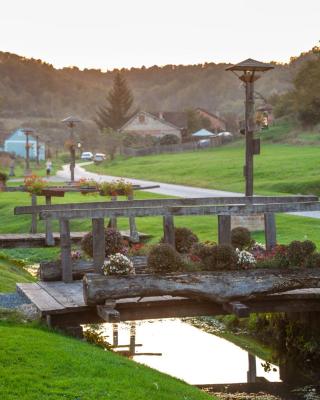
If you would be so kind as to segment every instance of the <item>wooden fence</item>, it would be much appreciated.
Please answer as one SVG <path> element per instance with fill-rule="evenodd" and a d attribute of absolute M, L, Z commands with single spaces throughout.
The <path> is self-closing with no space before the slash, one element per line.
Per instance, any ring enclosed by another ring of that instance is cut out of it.
<path fill-rule="evenodd" d="M 202 150 L 204 147 L 199 147 L 198 142 L 189 142 L 185 143 L 171 145 L 161 145 L 145 148 L 135 149 L 126 147 L 122 150 L 124 155 L 129 156 L 144 156 L 156 154 L 169 153 L 175 153 L 187 151 L 193 151 Z M 205 148 L 212 147 L 216 147 L 221 145 L 223 141 L 221 137 L 213 137 Z"/>

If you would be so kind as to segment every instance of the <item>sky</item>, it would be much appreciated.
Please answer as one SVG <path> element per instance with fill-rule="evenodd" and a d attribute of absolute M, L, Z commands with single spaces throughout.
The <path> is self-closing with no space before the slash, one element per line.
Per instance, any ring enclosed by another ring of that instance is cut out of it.
<path fill-rule="evenodd" d="M 171 64 L 194 64 L 208 62 L 228 62 L 235 63 L 250 57 L 262 61 L 288 62 L 290 58 L 319 44 L 320 36 L 320 0 L 142 0 L 0 0 L 0 51 L 6 51 L 46 61 L 58 68 L 66 66 L 77 66 L 81 68 L 96 68 L 104 70 L 122 67 L 134 67 Z"/>

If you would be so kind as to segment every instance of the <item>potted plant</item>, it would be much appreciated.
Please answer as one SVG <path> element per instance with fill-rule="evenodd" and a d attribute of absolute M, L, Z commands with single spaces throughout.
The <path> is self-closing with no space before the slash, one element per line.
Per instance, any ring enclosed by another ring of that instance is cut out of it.
<path fill-rule="evenodd" d="M 4 191 L 6 184 L 6 183 L 8 179 L 8 175 L 5 173 L 0 171 L 0 191 Z"/>
<path fill-rule="evenodd" d="M 133 191 L 133 187 L 131 183 L 127 182 L 122 179 L 119 180 L 110 182 L 103 182 L 99 184 L 99 192 L 101 196 L 129 196 Z"/>
<path fill-rule="evenodd" d="M 43 190 L 49 187 L 46 181 L 36 175 L 31 175 L 24 178 L 24 185 L 26 189 L 26 191 L 30 193 L 31 194 L 39 195 L 43 195 Z"/>
<path fill-rule="evenodd" d="M 76 187 L 77 185 L 80 189 L 81 194 L 85 195 L 92 192 L 97 191 L 99 190 L 99 186 L 97 182 L 91 179 L 80 178 L 76 183 Z"/>

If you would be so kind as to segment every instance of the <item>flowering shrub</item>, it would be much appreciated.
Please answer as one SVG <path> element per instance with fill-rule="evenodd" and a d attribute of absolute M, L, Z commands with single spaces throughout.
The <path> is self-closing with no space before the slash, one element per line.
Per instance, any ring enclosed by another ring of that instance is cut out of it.
<path fill-rule="evenodd" d="M 118 180 L 109 182 L 103 182 L 99 184 L 99 189 L 100 195 L 105 196 L 114 196 L 123 195 L 127 196 L 132 194 L 133 192 L 133 187 L 131 183 L 126 181 L 122 179 Z"/>
<path fill-rule="evenodd" d="M 46 181 L 36 175 L 31 175 L 24 178 L 24 185 L 26 189 L 29 193 L 37 195 L 41 195 L 43 190 L 44 189 L 48 187 L 48 185 Z"/>
<path fill-rule="evenodd" d="M 287 250 L 287 255 L 289 263 L 292 266 L 298 266 L 302 267 L 305 266 L 306 261 L 314 252 L 316 248 L 315 244 L 311 241 L 307 240 L 302 242 L 300 241 L 293 241 L 288 245 Z"/>
<path fill-rule="evenodd" d="M 131 243 L 131 244 L 128 251 L 129 251 L 129 254 L 133 256 L 145 256 L 148 252 L 149 248 L 143 243 Z"/>
<path fill-rule="evenodd" d="M 110 255 L 108 260 L 104 262 L 104 264 L 102 268 L 105 275 L 122 275 L 135 274 L 135 270 L 134 266 L 132 262 L 129 258 L 124 255 L 120 253 L 117 253 L 113 255 Z"/>
<path fill-rule="evenodd" d="M 71 251 L 71 256 L 72 260 L 77 260 L 81 259 L 81 252 L 77 250 L 73 251 Z"/>
<path fill-rule="evenodd" d="M 184 227 L 175 227 L 174 229 L 175 241 L 175 246 L 176 250 L 180 253 L 188 253 L 192 247 L 193 245 L 199 241 L 197 236 L 189 229 Z M 164 243 L 164 238 L 162 238 L 160 243 Z"/>
<path fill-rule="evenodd" d="M 247 269 L 251 267 L 255 267 L 256 263 L 256 260 L 254 256 L 249 252 L 245 250 L 242 250 L 236 249 L 238 260 L 237 264 L 242 268 Z"/>
<path fill-rule="evenodd" d="M 84 178 L 80 178 L 75 184 L 77 184 L 75 185 L 81 188 L 86 189 L 91 188 L 89 189 L 94 189 L 98 190 L 99 185 L 96 181 Z M 80 192 L 84 195 L 87 195 L 91 193 L 89 192 Z"/>
<path fill-rule="evenodd" d="M 231 243 L 233 247 L 242 250 L 246 248 L 250 247 L 251 243 L 252 243 L 250 231 L 248 229 L 244 227 L 237 227 L 231 230 Z"/>
<path fill-rule="evenodd" d="M 233 247 L 229 245 L 221 245 L 202 243 L 197 243 L 192 246 L 191 252 L 192 256 L 200 259 L 202 266 L 202 270 L 211 270 L 230 269 L 234 269 L 237 267 L 237 263 L 238 259 L 237 254 Z"/>
<path fill-rule="evenodd" d="M 179 253 L 170 245 L 165 243 L 160 243 L 162 244 L 155 245 L 151 250 L 148 256 L 147 263 L 148 267 L 152 271 L 156 273 L 164 273 L 171 272 L 183 269 L 183 261 Z"/>
<path fill-rule="evenodd" d="M 105 228 L 105 240 L 106 256 L 108 256 L 117 253 L 125 253 L 128 251 L 124 245 L 122 237 L 120 232 L 112 228 Z M 81 247 L 84 252 L 91 257 L 93 256 L 93 239 L 92 232 L 88 232 L 83 238 L 81 242 Z"/>

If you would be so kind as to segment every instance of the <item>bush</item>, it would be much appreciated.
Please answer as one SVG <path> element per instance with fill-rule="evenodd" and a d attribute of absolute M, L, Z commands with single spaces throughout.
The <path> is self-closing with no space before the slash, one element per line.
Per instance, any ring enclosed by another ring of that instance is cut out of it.
<path fill-rule="evenodd" d="M 191 251 L 191 255 L 197 257 L 200 261 L 204 270 L 210 270 L 212 265 L 216 264 L 215 263 L 214 248 L 217 246 L 203 243 L 196 243 L 192 246 Z"/>
<path fill-rule="evenodd" d="M 288 260 L 290 265 L 293 266 L 305 266 L 307 260 L 314 252 L 316 248 L 315 244 L 311 241 L 307 240 L 303 242 L 299 241 L 293 241 L 288 245 L 287 252 Z"/>
<path fill-rule="evenodd" d="M 250 246 L 252 242 L 251 238 L 251 234 L 249 230 L 247 228 L 243 227 L 237 227 L 231 230 L 231 243 L 234 248 L 239 248 L 237 249 L 242 250 L 249 247 Z"/>
<path fill-rule="evenodd" d="M 215 261 L 215 263 L 212 269 L 236 269 L 237 267 L 238 257 L 234 249 L 231 245 L 218 245 L 213 247 L 213 253 Z"/>
<path fill-rule="evenodd" d="M 307 259 L 305 265 L 308 268 L 320 268 L 320 253 L 312 253 Z"/>
<path fill-rule="evenodd" d="M 232 246 L 228 245 L 210 245 L 201 243 L 197 243 L 192 248 L 192 254 L 200 258 L 204 270 L 236 269 L 237 267 L 238 257 L 236 252 Z"/>
<path fill-rule="evenodd" d="M 120 253 L 124 251 L 124 246 L 122 237 L 119 231 L 112 228 L 105 228 L 105 237 L 106 257 L 113 254 Z M 93 237 L 92 232 L 88 232 L 83 238 L 81 242 L 81 247 L 84 252 L 91 257 L 93 257 Z"/>
<path fill-rule="evenodd" d="M 175 239 L 175 246 L 176 250 L 180 253 L 188 253 L 194 244 L 198 242 L 198 238 L 190 229 L 182 227 L 178 227 L 174 229 Z M 160 241 L 163 242 L 164 238 Z"/>
<path fill-rule="evenodd" d="M 147 262 L 148 267 L 152 272 L 157 273 L 167 273 L 177 271 L 183 269 L 183 261 L 179 253 L 170 245 L 165 243 L 160 243 L 162 244 L 155 245 L 151 250 L 148 257 Z"/>
<path fill-rule="evenodd" d="M 172 134 L 168 134 L 164 136 L 160 139 L 160 145 L 172 145 L 179 144 L 180 142 L 180 140 L 178 136 Z"/>

